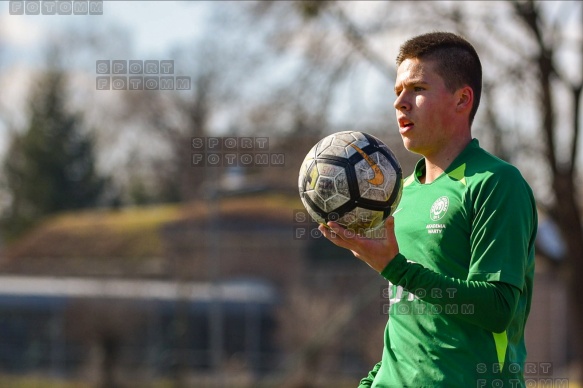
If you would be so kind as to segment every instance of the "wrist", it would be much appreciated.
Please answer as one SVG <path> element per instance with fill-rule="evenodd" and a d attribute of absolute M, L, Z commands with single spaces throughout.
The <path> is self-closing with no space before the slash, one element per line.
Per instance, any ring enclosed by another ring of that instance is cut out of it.
<path fill-rule="evenodd" d="M 379 273 L 382 273 L 390 264 L 398 255 L 399 257 L 399 252 L 398 252 L 394 254 L 385 255 L 379 260 L 375 261 L 374 265 L 372 264 L 368 264 Z"/>
<path fill-rule="evenodd" d="M 400 253 L 398 253 L 390 260 L 389 260 L 385 267 L 378 272 L 386 279 L 394 283 L 395 283 L 396 279 L 395 278 L 400 272 L 404 263 L 407 263 L 407 259 Z"/>

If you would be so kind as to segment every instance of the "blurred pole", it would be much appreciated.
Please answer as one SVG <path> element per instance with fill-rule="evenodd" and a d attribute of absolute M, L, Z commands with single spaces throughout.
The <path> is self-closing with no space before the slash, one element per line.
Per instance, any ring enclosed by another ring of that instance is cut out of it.
<path fill-rule="evenodd" d="M 206 182 L 210 189 L 208 198 L 209 206 L 209 226 L 208 231 L 209 235 L 206 240 L 207 248 L 207 266 L 210 283 L 209 329 L 210 339 L 209 345 L 210 349 L 211 364 L 215 382 L 217 387 L 224 387 L 223 374 L 221 368 L 223 356 L 224 340 L 223 336 L 224 332 L 223 311 L 222 301 L 223 297 L 220 282 L 220 261 L 221 249 L 219 204 L 220 196 L 219 176 L 220 168 L 207 167 L 207 178 Z"/>
<path fill-rule="evenodd" d="M 60 378 L 64 375 L 64 365 L 68 362 L 64 358 L 65 353 L 64 350 L 64 339 L 62 333 L 63 328 L 62 311 L 55 309 L 52 313 L 49 325 L 50 329 L 51 346 L 50 350 L 51 358 L 51 368 L 53 377 Z"/>
<path fill-rule="evenodd" d="M 177 290 L 177 302 L 176 306 L 174 328 L 175 347 L 174 352 L 175 356 L 174 360 L 175 388 L 186 388 L 189 386 L 188 381 L 188 370 L 192 367 L 189 363 L 189 345 L 190 341 L 189 330 L 189 320 L 190 296 L 192 292 L 191 283 L 188 278 L 179 275 Z"/>
<path fill-rule="evenodd" d="M 247 361 L 249 368 L 253 374 L 253 378 L 255 378 L 262 368 L 262 362 L 260 350 L 261 350 L 261 313 L 260 306 L 249 298 L 245 306 L 245 328 Z"/>

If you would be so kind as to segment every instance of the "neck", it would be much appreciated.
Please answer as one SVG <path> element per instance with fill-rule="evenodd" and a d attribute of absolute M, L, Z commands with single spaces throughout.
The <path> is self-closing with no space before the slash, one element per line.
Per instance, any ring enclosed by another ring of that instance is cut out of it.
<path fill-rule="evenodd" d="M 425 159 L 425 167 L 426 167 L 424 176 L 420 178 L 420 182 L 427 184 L 432 182 L 440 176 L 451 164 L 456 157 L 464 150 L 471 140 L 471 135 L 456 142 L 449 142 L 446 147 L 443 147 L 440 151 L 430 155 L 424 155 Z"/>

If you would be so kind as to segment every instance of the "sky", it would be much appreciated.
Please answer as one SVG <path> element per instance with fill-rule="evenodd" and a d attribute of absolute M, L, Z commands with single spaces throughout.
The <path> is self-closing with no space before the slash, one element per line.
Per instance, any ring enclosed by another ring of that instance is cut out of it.
<path fill-rule="evenodd" d="M 33 51 L 38 45 L 43 43 L 43 39 L 50 31 L 70 26 L 95 26 L 116 24 L 127 28 L 135 39 L 134 48 L 137 53 L 146 54 L 164 52 L 170 47 L 191 40 L 201 33 L 205 18 L 209 12 L 208 2 L 200 1 L 191 2 L 185 1 L 103 1 L 103 15 L 11 15 L 9 9 L 9 1 L 0 1 L 0 30 L 2 34 L 2 44 L 9 49 L 9 54 L 17 53 L 22 56 L 22 50 Z"/>

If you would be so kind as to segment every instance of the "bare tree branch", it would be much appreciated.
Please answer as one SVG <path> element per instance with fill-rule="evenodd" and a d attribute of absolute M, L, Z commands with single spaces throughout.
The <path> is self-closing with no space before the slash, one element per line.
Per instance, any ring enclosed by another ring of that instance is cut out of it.
<path fill-rule="evenodd" d="M 326 11 L 341 27 L 348 42 L 372 65 L 389 80 L 393 81 L 396 75 L 394 66 L 389 64 L 380 56 L 376 52 L 370 48 L 366 38 L 359 29 L 338 5 L 334 7 L 328 7 Z"/>
<path fill-rule="evenodd" d="M 581 125 L 582 125 L 581 118 L 582 93 L 583 87 L 583 79 L 581 79 L 578 84 L 572 87 L 574 110 L 572 126 L 573 126 L 573 136 L 571 145 L 570 160 L 570 172 L 571 176 L 574 176 L 577 162 L 579 137 Z M 583 58 L 583 39 L 579 40 L 580 54 Z M 583 27 L 583 5 L 580 9 L 580 22 Z M 580 66 L 583 66 L 583 61 L 581 61 Z M 581 74 L 583 74 L 583 69 L 581 69 Z"/>
<path fill-rule="evenodd" d="M 555 178 L 559 171 L 555 148 L 554 131 L 555 121 L 553 115 L 553 96 L 551 86 L 551 78 L 552 74 L 556 74 L 552 61 L 553 53 L 553 49 L 546 46 L 541 32 L 539 21 L 539 12 L 533 0 L 525 2 L 520 2 L 513 0 L 514 8 L 518 16 L 524 21 L 530 32 L 534 35 L 539 51 L 537 58 L 539 73 L 539 85 L 541 89 L 541 104 L 543 119 L 543 131 L 545 138 L 547 161 Z"/>
<path fill-rule="evenodd" d="M 581 83 L 578 85 L 573 87 L 572 91 L 573 99 L 573 107 L 574 111 L 572 119 L 573 135 L 571 145 L 569 165 L 569 174 L 574 177 L 577 162 L 578 148 L 578 143 L 580 130 L 581 118 L 581 111 L 583 83 Z"/>

